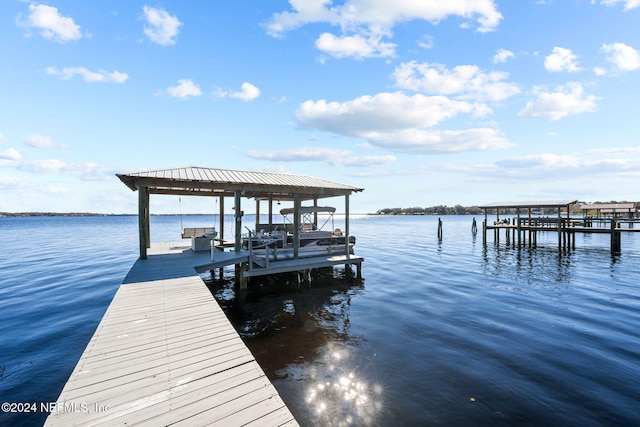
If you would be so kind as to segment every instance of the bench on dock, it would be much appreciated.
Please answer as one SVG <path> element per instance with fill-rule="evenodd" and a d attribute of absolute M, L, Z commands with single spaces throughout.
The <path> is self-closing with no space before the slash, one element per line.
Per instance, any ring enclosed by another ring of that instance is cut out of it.
<path fill-rule="evenodd" d="M 192 228 L 184 228 L 181 235 L 183 239 L 194 237 L 202 237 L 207 235 L 207 234 L 211 235 L 215 231 L 215 227 L 194 227 Z"/>

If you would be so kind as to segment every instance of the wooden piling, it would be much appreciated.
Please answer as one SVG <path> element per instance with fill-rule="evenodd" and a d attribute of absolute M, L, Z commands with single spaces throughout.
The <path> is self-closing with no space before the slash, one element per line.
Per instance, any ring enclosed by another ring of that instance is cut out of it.
<path fill-rule="evenodd" d="M 487 229 L 486 218 L 485 219 L 482 223 L 483 239 L 483 243 L 485 246 L 487 242 L 486 235 Z"/>
<path fill-rule="evenodd" d="M 617 221 L 616 221 L 612 219 L 611 222 L 611 252 L 613 253 L 617 253 L 621 252 L 621 235 L 620 231 L 616 230 L 617 225 Z"/>

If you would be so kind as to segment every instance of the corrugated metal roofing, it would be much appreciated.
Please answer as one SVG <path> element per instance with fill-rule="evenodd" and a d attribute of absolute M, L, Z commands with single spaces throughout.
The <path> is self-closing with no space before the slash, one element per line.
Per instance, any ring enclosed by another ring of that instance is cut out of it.
<path fill-rule="evenodd" d="M 139 185 L 144 185 L 167 194 L 183 192 L 189 190 L 200 193 L 204 191 L 211 193 L 215 189 L 226 191 L 242 189 L 246 186 L 253 196 L 263 195 L 273 193 L 298 193 L 321 192 L 326 196 L 334 194 L 339 195 L 347 193 L 363 191 L 363 189 L 322 179 L 300 175 L 208 168 L 207 167 L 186 167 L 146 171 L 117 175 L 128 187 L 135 191 Z"/>
<path fill-rule="evenodd" d="M 502 202 L 492 203 L 480 206 L 479 207 L 483 209 L 508 208 L 534 208 L 557 207 L 563 207 L 568 205 L 577 203 L 577 200 L 551 200 L 549 201 L 526 201 L 506 202 Z"/>
<path fill-rule="evenodd" d="M 581 209 L 586 210 L 626 210 L 631 211 L 636 210 L 635 203 L 626 203 L 606 204 L 585 204 L 581 205 Z"/>

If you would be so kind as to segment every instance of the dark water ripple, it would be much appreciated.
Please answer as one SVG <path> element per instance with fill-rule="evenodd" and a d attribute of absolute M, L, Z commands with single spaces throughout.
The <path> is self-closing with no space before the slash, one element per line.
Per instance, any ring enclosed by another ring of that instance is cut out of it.
<path fill-rule="evenodd" d="M 437 240 L 437 217 L 362 217 L 352 220 L 351 229 L 358 239 L 357 253 L 365 257 L 362 283 L 347 280 L 340 270 L 315 276 L 310 286 L 285 278 L 264 286 L 238 300 L 228 277 L 211 288 L 302 425 L 529 426 L 568 425 L 583 426 L 640 425 L 640 287 L 640 234 L 623 235 L 622 254 L 611 256 L 606 235 L 578 235 L 575 251 L 566 252 L 557 250 L 557 234 L 539 235 L 538 249 L 516 249 L 504 243 L 483 245 L 481 235 L 470 235 L 471 217 L 443 217 L 444 237 Z M 48 402 L 56 399 L 125 275 L 137 257 L 137 217 L 110 217 L 106 218 L 0 218 L 3 249 L 0 253 L 0 401 Z M 212 218 L 152 217 L 152 241 L 176 241 L 182 226 L 208 226 Z M 40 425 L 46 415 L 16 417 L 0 413 L 0 425 Z"/>
<path fill-rule="evenodd" d="M 359 337 L 356 343 L 341 342 L 351 356 L 351 368 L 380 386 L 382 406 L 371 418 L 358 418 L 362 424 L 385 425 L 626 425 L 638 422 L 638 384 L 630 379 L 640 375 L 639 333 L 634 326 L 639 324 L 638 290 L 634 282 L 639 273 L 637 252 L 611 257 L 606 240 L 589 237 L 589 244 L 569 253 L 558 252 L 554 235 L 534 250 L 481 244 L 481 237 L 473 239 L 462 218 L 450 229 L 446 218 L 443 241 L 436 239 L 434 218 L 374 218 L 362 226 L 358 242 L 358 254 L 365 256 L 363 293 L 351 301 L 349 313 L 351 335 Z M 275 382 L 299 418 L 311 424 L 335 425 L 358 416 L 340 407 L 330 418 L 299 397 L 317 379 L 311 374 L 286 377 L 288 369 L 300 370 L 300 364 L 291 363 L 278 374 L 286 378 Z M 311 362 L 311 366 L 323 365 L 321 359 Z"/>

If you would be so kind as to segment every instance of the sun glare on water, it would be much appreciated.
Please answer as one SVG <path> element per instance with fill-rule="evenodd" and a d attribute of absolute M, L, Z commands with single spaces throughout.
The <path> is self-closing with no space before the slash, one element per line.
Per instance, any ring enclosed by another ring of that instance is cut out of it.
<path fill-rule="evenodd" d="M 349 366 L 349 358 L 346 350 L 338 348 L 333 345 L 328 345 L 320 366 L 316 366 L 309 369 L 309 375 L 312 381 L 306 393 L 305 400 L 316 424 L 321 425 L 343 426 L 354 425 L 372 425 L 382 410 L 382 386 L 370 383 L 361 377 L 356 368 Z"/>

